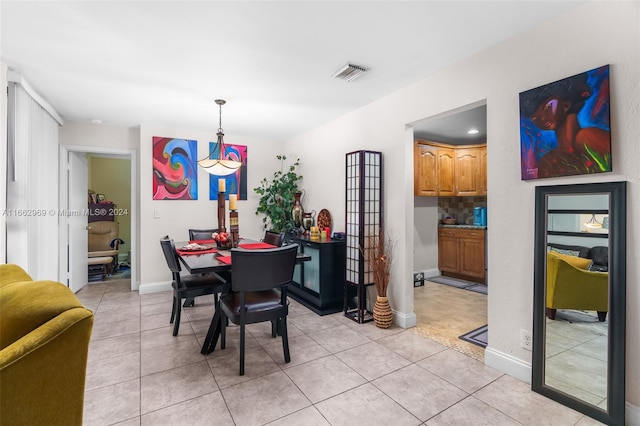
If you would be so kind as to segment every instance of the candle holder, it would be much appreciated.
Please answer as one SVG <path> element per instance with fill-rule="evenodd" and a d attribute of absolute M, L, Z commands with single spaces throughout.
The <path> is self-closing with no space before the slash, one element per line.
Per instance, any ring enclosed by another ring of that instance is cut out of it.
<path fill-rule="evenodd" d="M 237 210 L 230 210 L 230 215 L 229 219 L 230 227 L 230 235 L 232 242 L 232 246 L 237 249 L 239 242 L 239 225 L 238 214 Z"/>
<path fill-rule="evenodd" d="M 220 192 L 219 190 L 218 195 L 218 232 L 226 232 L 226 225 L 225 221 L 226 219 L 225 204 L 225 192 Z"/>

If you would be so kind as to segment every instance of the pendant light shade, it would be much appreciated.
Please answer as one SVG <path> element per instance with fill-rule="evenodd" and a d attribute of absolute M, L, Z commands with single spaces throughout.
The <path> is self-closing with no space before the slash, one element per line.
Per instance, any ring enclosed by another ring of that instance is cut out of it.
<path fill-rule="evenodd" d="M 217 142 L 213 149 L 208 156 L 198 161 L 197 160 L 198 165 L 211 174 L 219 176 L 224 176 L 232 174 L 242 166 L 242 162 L 226 159 L 224 157 L 224 147 L 225 147 L 223 139 L 224 135 L 221 125 L 221 108 L 227 101 L 218 99 L 214 101 L 219 107 L 219 126 L 217 134 Z M 217 158 L 212 158 L 212 156 L 217 150 Z"/>
<path fill-rule="evenodd" d="M 597 220 L 594 213 L 592 216 L 590 220 L 583 224 L 588 228 L 602 228 L 602 223 Z"/>

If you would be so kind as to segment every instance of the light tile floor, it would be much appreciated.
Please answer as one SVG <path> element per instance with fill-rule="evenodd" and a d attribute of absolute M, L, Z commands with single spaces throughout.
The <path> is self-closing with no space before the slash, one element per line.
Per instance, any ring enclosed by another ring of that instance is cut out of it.
<path fill-rule="evenodd" d="M 487 295 L 446 285 L 425 281 L 424 286 L 414 288 L 414 309 L 417 319 L 417 331 L 432 340 L 463 353 L 477 360 L 484 362 L 484 348 L 459 339 L 460 336 L 487 324 Z"/>
<path fill-rule="evenodd" d="M 351 425 L 541 425 L 588 425 L 596 423 L 576 412 L 530 391 L 529 385 L 501 373 L 472 358 L 425 337 L 413 329 L 378 329 L 371 323 L 360 325 L 338 314 L 321 317 L 292 300 L 288 319 L 292 363 L 284 364 L 280 339 L 271 339 L 269 323 L 248 326 L 245 376 L 238 376 L 238 327 L 229 329 L 227 348 L 203 357 L 199 351 L 213 312 L 213 297 L 198 297 L 195 307 L 184 309 L 179 335 L 173 338 L 170 324 L 171 292 L 142 295 L 130 291 L 128 279 L 89 284 L 77 294 L 81 301 L 95 312 L 95 323 L 89 353 L 85 399 L 84 425 Z"/>

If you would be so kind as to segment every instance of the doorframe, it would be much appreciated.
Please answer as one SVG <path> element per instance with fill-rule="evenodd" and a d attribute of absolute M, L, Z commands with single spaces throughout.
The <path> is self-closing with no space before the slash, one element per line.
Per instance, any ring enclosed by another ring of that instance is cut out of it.
<path fill-rule="evenodd" d="M 59 202 L 61 206 L 67 205 L 68 197 L 68 185 L 66 185 L 66 181 L 62 180 L 63 172 L 66 176 L 66 159 L 69 152 L 73 152 L 89 154 L 108 155 L 123 159 L 129 159 L 130 163 L 131 211 L 129 212 L 131 220 L 131 240 L 130 244 L 131 258 L 129 260 L 131 268 L 131 290 L 136 292 L 139 288 L 138 271 L 139 262 L 138 261 L 139 218 L 138 211 L 139 210 L 137 192 L 137 152 L 134 150 L 103 147 L 68 145 L 60 145 L 59 166 L 61 180 L 59 183 Z M 68 252 L 67 248 L 69 243 L 64 221 L 59 221 L 59 239 L 60 243 L 59 252 L 59 264 L 60 278 L 61 282 L 66 282 L 68 271 L 67 265 L 68 257 Z"/>

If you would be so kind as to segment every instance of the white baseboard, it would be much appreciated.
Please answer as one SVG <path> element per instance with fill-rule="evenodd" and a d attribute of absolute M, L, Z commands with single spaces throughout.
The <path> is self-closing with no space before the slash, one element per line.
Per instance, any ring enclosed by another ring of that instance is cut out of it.
<path fill-rule="evenodd" d="M 626 401 L 625 406 L 625 424 L 632 426 L 640 426 L 640 407 L 632 404 Z"/>
<path fill-rule="evenodd" d="M 428 269 L 420 271 L 421 272 L 424 274 L 425 279 L 428 278 L 437 276 L 441 276 L 440 271 L 438 268 L 431 268 L 433 269 Z"/>
<path fill-rule="evenodd" d="M 393 310 L 394 323 L 402 328 L 408 328 L 415 327 L 417 323 L 417 319 L 414 311 L 409 314 L 404 314 Z"/>
<path fill-rule="evenodd" d="M 159 292 L 172 290 L 171 281 L 165 281 L 167 282 L 144 283 L 140 284 L 138 290 L 140 294 L 147 294 Z"/>
<path fill-rule="evenodd" d="M 531 384 L 531 375 L 532 373 L 531 364 L 507 354 L 496 350 L 488 346 L 485 350 L 485 364 L 491 367 L 520 380 L 527 383 Z"/>

